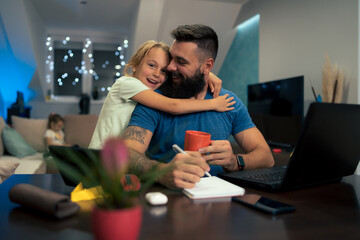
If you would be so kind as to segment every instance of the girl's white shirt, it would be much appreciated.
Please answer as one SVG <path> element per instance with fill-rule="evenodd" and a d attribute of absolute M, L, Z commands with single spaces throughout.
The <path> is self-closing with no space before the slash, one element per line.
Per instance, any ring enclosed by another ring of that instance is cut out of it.
<path fill-rule="evenodd" d="M 97 149 L 101 149 L 106 139 L 113 136 L 118 136 L 122 135 L 127 127 L 130 120 L 131 115 L 137 103 L 137 102 L 130 98 L 141 92 L 150 89 L 139 80 L 133 77 L 124 76 L 118 79 L 113 85 L 105 100 L 100 113 L 95 130 L 90 143 L 89 148 Z"/>
<path fill-rule="evenodd" d="M 50 138 L 52 140 L 52 144 L 55 145 L 64 145 L 64 135 L 65 135 L 63 131 L 62 130 L 55 132 L 55 131 L 51 129 L 47 129 L 44 135 L 44 138 Z"/>

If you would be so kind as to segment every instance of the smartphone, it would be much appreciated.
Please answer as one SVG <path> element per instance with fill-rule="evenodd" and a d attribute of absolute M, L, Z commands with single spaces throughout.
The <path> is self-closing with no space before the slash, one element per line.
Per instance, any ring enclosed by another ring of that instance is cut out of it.
<path fill-rule="evenodd" d="M 263 196 L 255 194 L 246 194 L 243 196 L 233 197 L 232 200 L 240 203 L 255 209 L 269 214 L 276 215 L 282 213 L 291 212 L 295 210 L 295 207 L 287 204 L 263 197 Z"/>

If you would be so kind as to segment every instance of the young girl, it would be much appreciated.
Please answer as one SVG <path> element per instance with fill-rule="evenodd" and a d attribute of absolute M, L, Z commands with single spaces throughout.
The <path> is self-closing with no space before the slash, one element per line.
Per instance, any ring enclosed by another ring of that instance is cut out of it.
<path fill-rule="evenodd" d="M 47 147 L 50 145 L 66 145 L 68 146 L 69 145 L 65 143 L 64 138 L 65 135 L 62 129 L 63 129 L 64 125 L 64 120 L 60 115 L 53 113 L 51 113 L 48 118 L 48 124 L 47 129 L 44 136 L 46 143 Z"/>
<path fill-rule="evenodd" d="M 118 136 L 122 134 L 128 125 L 131 115 L 137 103 L 138 102 L 149 107 L 173 114 L 184 114 L 193 112 L 213 110 L 220 111 L 228 111 L 233 109 L 232 105 L 235 103 L 232 97 L 227 99 L 228 95 L 220 96 L 216 98 L 206 100 L 184 99 L 175 99 L 166 97 L 158 93 L 153 91 L 160 87 L 162 83 L 166 80 L 167 72 L 167 67 L 170 61 L 171 57 L 168 46 L 160 42 L 152 41 L 148 41 L 143 43 L 132 57 L 126 66 L 124 71 L 126 76 L 119 78 L 113 85 L 105 100 L 104 104 L 101 110 L 97 124 L 90 143 L 89 148 L 100 149 L 107 138 L 111 136 Z M 131 68 L 132 74 L 130 77 L 127 72 Z"/>

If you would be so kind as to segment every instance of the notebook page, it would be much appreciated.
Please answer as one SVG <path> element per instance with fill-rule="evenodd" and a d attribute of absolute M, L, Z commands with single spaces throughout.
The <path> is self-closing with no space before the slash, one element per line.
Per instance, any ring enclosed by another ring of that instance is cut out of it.
<path fill-rule="evenodd" d="M 228 197 L 244 195 L 245 191 L 243 188 L 226 181 L 215 176 L 211 176 L 213 177 L 205 177 L 201 178 L 200 182 L 196 183 L 195 187 L 191 189 L 185 189 L 183 190 L 184 194 L 193 199 L 212 198 L 224 197 Z"/>

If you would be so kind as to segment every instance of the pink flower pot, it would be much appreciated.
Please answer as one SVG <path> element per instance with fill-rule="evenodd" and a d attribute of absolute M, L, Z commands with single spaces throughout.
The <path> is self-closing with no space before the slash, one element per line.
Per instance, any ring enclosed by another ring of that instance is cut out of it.
<path fill-rule="evenodd" d="M 92 212 L 92 229 L 96 240 L 109 240 L 126 239 L 133 240 L 138 239 L 141 227 L 142 217 L 142 210 L 141 206 L 135 206 L 135 207 L 127 209 L 110 210 L 104 209 L 95 208 Z"/>

